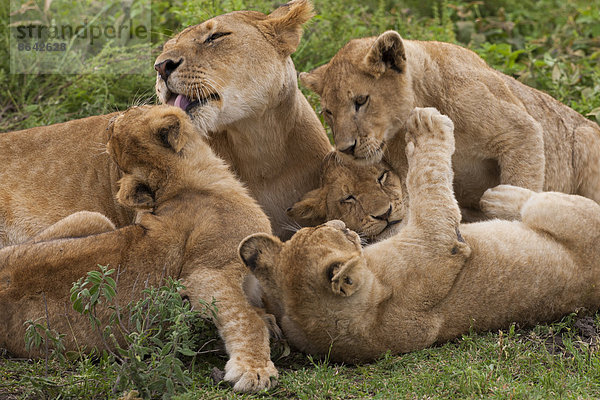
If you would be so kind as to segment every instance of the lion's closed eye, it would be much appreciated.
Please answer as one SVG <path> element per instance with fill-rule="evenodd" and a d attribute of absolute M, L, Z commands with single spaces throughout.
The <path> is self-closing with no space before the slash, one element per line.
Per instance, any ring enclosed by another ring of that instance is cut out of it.
<path fill-rule="evenodd" d="M 340 203 L 348 203 L 346 204 L 354 203 L 356 200 L 355 196 L 351 194 L 343 197 L 340 201 Z"/>

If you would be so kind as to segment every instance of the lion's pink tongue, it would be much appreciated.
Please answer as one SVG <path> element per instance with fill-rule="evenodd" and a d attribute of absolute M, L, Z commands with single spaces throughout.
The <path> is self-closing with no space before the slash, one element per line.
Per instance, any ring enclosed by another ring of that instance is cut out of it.
<path fill-rule="evenodd" d="M 180 94 L 179 93 L 175 99 L 172 95 L 167 102 L 167 104 L 172 105 L 176 107 L 178 107 L 184 110 L 185 111 L 187 106 L 190 104 L 190 100 L 184 95 Z"/>

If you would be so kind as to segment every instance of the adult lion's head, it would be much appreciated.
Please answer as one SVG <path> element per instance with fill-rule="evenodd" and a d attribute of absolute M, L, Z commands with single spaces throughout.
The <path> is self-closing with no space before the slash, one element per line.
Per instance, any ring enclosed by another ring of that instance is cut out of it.
<path fill-rule="evenodd" d="M 266 110 L 275 106 L 297 89 L 296 73 L 290 55 L 297 47 L 301 38 L 301 25 L 313 16 L 312 4 L 307 0 L 297 0 L 280 7 L 268 15 L 253 11 L 238 11 L 218 16 L 184 30 L 165 44 L 155 63 L 157 72 L 156 91 L 160 102 L 179 107 L 186 111 L 197 126 L 206 131 L 218 131 L 237 121 L 262 115 Z"/>
<path fill-rule="evenodd" d="M 332 152 L 323 160 L 322 169 L 321 186 L 305 194 L 302 199 L 292 206 L 287 212 L 290 217 L 303 226 L 315 226 L 330 220 L 338 219 L 343 221 L 348 227 L 370 241 L 381 240 L 394 234 L 400 229 L 406 213 L 403 201 L 402 188 L 399 178 L 384 161 L 370 165 L 361 165 L 351 161 L 342 159 L 339 152 Z"/>
<path fill-rule="evenodd" d="M 397 32 L 389 31 L 377 37 L 363 38 L 350 41 L 332 58 L 330 62 L 307 73 L 300 74 L 301 83 L 320 95 L 324 118 L 332 129 L 337 150 L 354 158 L 368 163 L 380 161 L 384 152 L 385 143 L 401 130 L 410 112 L 415 106 L 415 96 L 411 74 L 406 60 L 405 44 Z"/>

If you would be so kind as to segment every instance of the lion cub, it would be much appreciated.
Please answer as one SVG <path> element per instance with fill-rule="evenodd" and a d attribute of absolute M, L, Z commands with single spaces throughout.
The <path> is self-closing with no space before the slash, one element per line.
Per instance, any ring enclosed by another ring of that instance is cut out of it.
<path fill-rule="evenodd" d="M 99 264 L 118 268 L 118 298 L 121 305 L 139 297 L 145 281 L 155 286 L 164 275 L 183 280 L 190 300 L 195 304 L 199 299 L 216 300 L 218 311 L 216 322 L 230 358 L 225 367 L 225 379 L 234 383 L 234 390 L 252 391 L 270 387 L 272 377 L 277 377 L 277 371 L 270 359 L 269 334 L 263 319 L 248 302 L 243 287 L 251 278 L 235 250 L 244 237 L 257 232 L 271 233 L 269 220 L 222 160 L 215 156 L 200 133 L 193 126 L 183 110 L 169 106 L 131 108 L 116 118 L 109 128 L 107 151 L 123 174 L 116 197 L 125 206 L 138 210 L 136 223 L 114 231 L 111 222 L 97 213 L 78 213 L 50 227 L 31 243 L 12 246 L 0 250 L 0 344 L 16 356 L 28 356 L 24 346 L 24 321 L 45 316 L 44 305 L 46 300 L 52 328 L 65 334 L 66 349 L 75 350 L 77 346 L 102 347 L 101 338 L 85 318 L 73 311 L 68 303 L 71 284 Z M 87 230 L 80 225 L 95 222 L 96 230 L 107 232 L 85 237 L 46 240 L 55 237 L 82 236 Z M 103 308 L 98 317 L 107 318 L 111 311 Z"/>
<path fill-rule="evenodd" d="M 406 149 L 408 164 L 407 188 L 409 200 L 407 225 L 396 236 L 362 249 L 357 233 L 348 230 L 341 221 L 331 221 L 315 228 L 303 228 L 285 243 L 270 235 L 261 233 L 246 238 L 240 245 L 240 256 L 262 285 L 268 297 L 279 305 L 277 317 L 286 336 L 300 350 L 315 354 L 330 354 L 333 359 L 347 362 L 370 361 L 388 350 L 397 353 L 412 351 L 454 338 L 471 330 L 491 330 L 507 327 L 512 321 L 528 324 L 555 319 L 580 307 L 597 309 L 600 305 L 600 205 L 586 198 L 558 193 L 536 193 L 519 187 L 501 186 L 488 190 L 484 196 L 485 208 L 501 207 L 504 215 L 518 215 L 522 221 L 498 220 L 462 225 L 459 232 L 460 212 L 452 191 L 453 174 L 451 160 L 454 149 L 453 122 L 433 108 L 416 108 L 407 120 Z"/>
<path fill-rule="evenodd" d="M 361 165 L 350 160 L 344 159 L 335 151 L 328 154 L 323 161 L 321 168 L 321 186 L 305 194 L 302 199 L 287 210 L 287 215 L 303 226 L 315 226 L 333 219 L 339 219 L 345 222 L 347 227 L 357 232 L 362 238 L 372 242 L 382 240 L 397 233 L 401 227 L 405 214 L 400 178 L 392 171 L 390 166 L 383 161 L 367 166 Z"/>
<path fill-rule="evenodd" d="M 454 186 L 459 206 L 469 208 L 475 220 L 479 209 L 479 200 L 486 189 L 501 184 L 509 184 L 537 191 L 557 191 L 585 196 L 600 203 L 600 129 L 598 125 L 550 96 L 491 68 L 474 52 L 450 43 L 404 40 L 396 31 L 387 31 L 378 36 L 351 40 L 328 63 L 300 76 L 301 83 L 320 95 L 324 117 L 332 129 L 337 149 L 347 156 L 369 163 L 385 158 L 403 179 L 406 175 L 407 167 L 404 136 L 405 122 L 413 107 L 434 107 L 450 117 L 455 125 L 456 152 L 453 156 Z"/>

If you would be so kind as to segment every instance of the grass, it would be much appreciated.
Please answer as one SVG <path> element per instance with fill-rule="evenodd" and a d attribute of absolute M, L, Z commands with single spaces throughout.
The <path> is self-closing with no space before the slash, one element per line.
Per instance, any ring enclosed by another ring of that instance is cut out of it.
<path fill-rule="evenodd" d="M 215 384 L 210 377 L 214 368 L 224 368 L 225 356 L 211 355 L 186 363 L 192 382 L 174 397 L 178 399 L 267 398 L 321 399 L 388 398 L 420 399 L 427 398 L 574 398 L 600 398 L 600 314 L 595 314 L 584 330 L 579 319 L 573 315 L 553 324 L 524 329 L 513 327 L 505 331 L 482 334 L 471 333 L 444 345 L 400 356 L 386 355 L 376 362 L 359 366 L 347 366 L 314 359 L 295 352 L 279 359 L 280 349 L 274 351 L 273 357 L 280 371 L 279 385 L 269 392 L 252 395 L 237 395 L 225 384 Z M 303 39 L 293 58 L 298 70 L 305 71 L 327 62 L 343 44 L 353 37 L 375 35 L 387 29 L 397 29 L 405 38 L 456 42 L 477 51 L 490 65 L 534 87 L 541 89 L 595 121 L 600 120 L 600 1 L 596 0 L 491 0 L 487 2 L 394 0 L 313 0 L 318 14 L 306 27 Z M 0 132 L 20 129 L 114 111 L 153 97 L 154 74 L 150 64 L 145 74 L 112 74 L 105 68 L 99 72 L 76 75 L 27 75 L 9 74 L 8 3 L 0 4 Z M 111 392 L 119 372 L 106 357 L 88 358 L 72 361 L 16 360 L 0 355 L 0 399 L 70 398 L 87 399 L 117 398 L 120 393 Z M 176 31 L 215 15 L 237 9 L 251 9 L 267 12 L 276 6 L 276 2 L 265 0 L 152 0 L 152 53 L 158 54 L 161 43 Z M 106 61 L 98 57 L 89 63 L 89 71 L 97 71 Z M 320 111 L 318 97 L 304 90 L 315 110 Z"/>
<path fill-rule="evenodd" d="M 223 382 L 219 385 L 211 381 L 210 375 L 213 367 L 223 368 L 225 359 L 217 356 L 206 357 L 192 367 L 193 382 L 185 393 L 177 395 L 173 399 L 273 398 L 278 399 L 391 399 L 454 398 L 458 399 L 491 398 L 547 399 L 552 398 L 600 398 L 600 354 L 597 347 L 600 318 L 595 318 L 596 336 L 587 336 L 575 327 L 577 318 L 570 316 L 553 325 L 541 325 L 531 330 L 510 329 L 501 332 L 482 334 L 471 333 L 444 345 L 400 356 L 385 355 L 375 363 L 353 366 L 331 363 L 326 360 L 317 360 L 295 352 L 277 362 L 280 373 L 279 385 L 270 391 L 251 395 L 234 394 Z M 86 399 L 103 398 L 118 398 L 110 390 L 111 371 L 105 369 L 102 360 L 93 362 L 85 358 L 66 369 L 53 363 L 48 371 L 51 378 L 60 377 L 50 385 L 44 382 L 44 362 L 0 360 L 0 399 L 30 398 L 74 398 Z"/>

